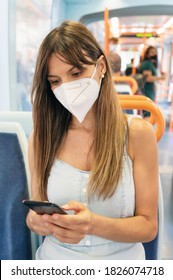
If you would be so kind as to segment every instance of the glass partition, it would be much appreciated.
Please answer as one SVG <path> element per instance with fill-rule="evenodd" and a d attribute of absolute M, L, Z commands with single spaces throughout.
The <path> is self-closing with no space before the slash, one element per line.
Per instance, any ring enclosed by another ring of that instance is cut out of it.
<path fill-rule="evenodd" d="M 24 0 L 16 0 L 14 5 L 14 1 L 11 1 L 11 17 L 10 32 L 11 42 L 10 59 L 11 65 L 10 74 L 11 92 L 10 90 L 11 106 L 11 110 L 27 111 L 31 110 L 30 96 L 33 76 L 35 67 L 36 58 L 41 41 L 50 30 L 51 22 L 51 14 L 52 0 Z M 15 22 L 15 26 L 12 26 L 12 22 Z"/>

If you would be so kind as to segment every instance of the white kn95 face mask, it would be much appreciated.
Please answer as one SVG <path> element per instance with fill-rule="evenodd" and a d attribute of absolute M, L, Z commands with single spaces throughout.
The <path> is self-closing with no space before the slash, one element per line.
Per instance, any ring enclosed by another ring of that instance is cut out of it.
<path fill-rule="evenodd" d="M 92 78 L 85 78 L 79 79 L 75 81 L 63 83 L 59 86 L 54 89 L 53 91 L 55 95 L 55 96 L 63 106 L 77 118 L 80 123 L 83 121 L 86 115 L 98 97 L 100 88 L 100 86 L 97 81 L 93 78 L 95 74 L 97 66 L 97 64 L 91 77 Z"/>

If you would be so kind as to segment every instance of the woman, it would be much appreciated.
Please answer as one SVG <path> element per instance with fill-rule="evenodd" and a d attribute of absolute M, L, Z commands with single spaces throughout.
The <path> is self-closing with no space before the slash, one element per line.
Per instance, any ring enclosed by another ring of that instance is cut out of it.
<path fill-rule="evenodd" d="M 32 179 L 32 200 L 46 200 L 61 205 L 65 211 L 72 210 L 73 214 L 65 215 L 56 214 L 50 215 L 39 215 L 31 210 L 27 217 L 27 224 L 30 229 L 40 235 L 46 236 L 43 243 L 37 251 L 36 259 L 145 259 L 145 254 L 141 242 L 151 241 L 157 234 L 158 171 L 157 164 L 157 148 L 155 134 L 151 125 L 145 121 L 137 118 L 129 119 L 123 114 L 117 97 L 115 93 L 109 64 L 103 51 L 91 33 L 82 24 L 68 21 L 50 32 L 43 41 L 38 56 L 32 90 L 34 129 L 29 141 L 29 162 Z"/>
<path fill-rule="evenodd" d="M 158 63 L 157 50 L 155 47 L 151 46 L 149 46 L 146 50 L 144 56 L 144 58 L 140 66 L 139 71 L 146 77 L 144 86 L 143 90 L 143 94 L 148 97 L 152 100 L 155 101 L 156 90 L 155 89 L 155 82 L 157 81 L 164 80 L 165 78 L 165 74 L 163 74 L 163 72 L 161 76 L 157 76 L 157 67 Z M 144 117 L 149 117 L 150 115 L 150 113 L 145 111 L 143 111 Z"/>

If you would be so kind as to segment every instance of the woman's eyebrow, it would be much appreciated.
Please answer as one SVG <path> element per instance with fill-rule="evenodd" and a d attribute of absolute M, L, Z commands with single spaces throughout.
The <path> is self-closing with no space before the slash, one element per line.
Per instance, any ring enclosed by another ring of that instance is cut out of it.
<path fill-rule="evenodd" d="M 59 78 L 59 76 L 57 75 L 50 74 L 49 73 L 48 78 Z M 71 67 L 71 68 L 67 70 L 67 73 L 71 72 L 72 70 L 76 68 L 77 70 L 78 68 L 74 66 Z"/>
<path fill-rule="evenodd" d="M 58 78 L 58 76 L 56 75 L 50 75 L 52 74 L 48 75 L 48 78 Z"/>
<path fill-rule="evenodd" d="M 73 66 L 66 72 L 68 73 L 72 71 L 72 70 L 76 68 L 77 70 L 77 67 Z"/>

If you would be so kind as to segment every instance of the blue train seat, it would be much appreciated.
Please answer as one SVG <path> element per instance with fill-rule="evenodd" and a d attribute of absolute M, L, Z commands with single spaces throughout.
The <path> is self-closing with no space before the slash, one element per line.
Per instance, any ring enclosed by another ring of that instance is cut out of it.
<path fill-rule="evenodd" d="M 0 111 L 0 122 L 15 122 L 19 123 L 22 127 L 24 131 L 27 138 L 29 138 L 30 133 L 31 134 L 33 126 L 32 116 L 32 112 L 16 111 Z"/>
<path fill-rule="evenodd" d="M 27 140 L 24 132 L 20 124 L 16 123 L 0 122 L 0 260 L 28 260 L 32 259 L 32 240 L 30 231 L 26 225 L 26 220 L 27 210 L 22 204 L 22 200 L 27 198 L 30 196 L 29 181 L 29 175 L 27 163 Z"/>

